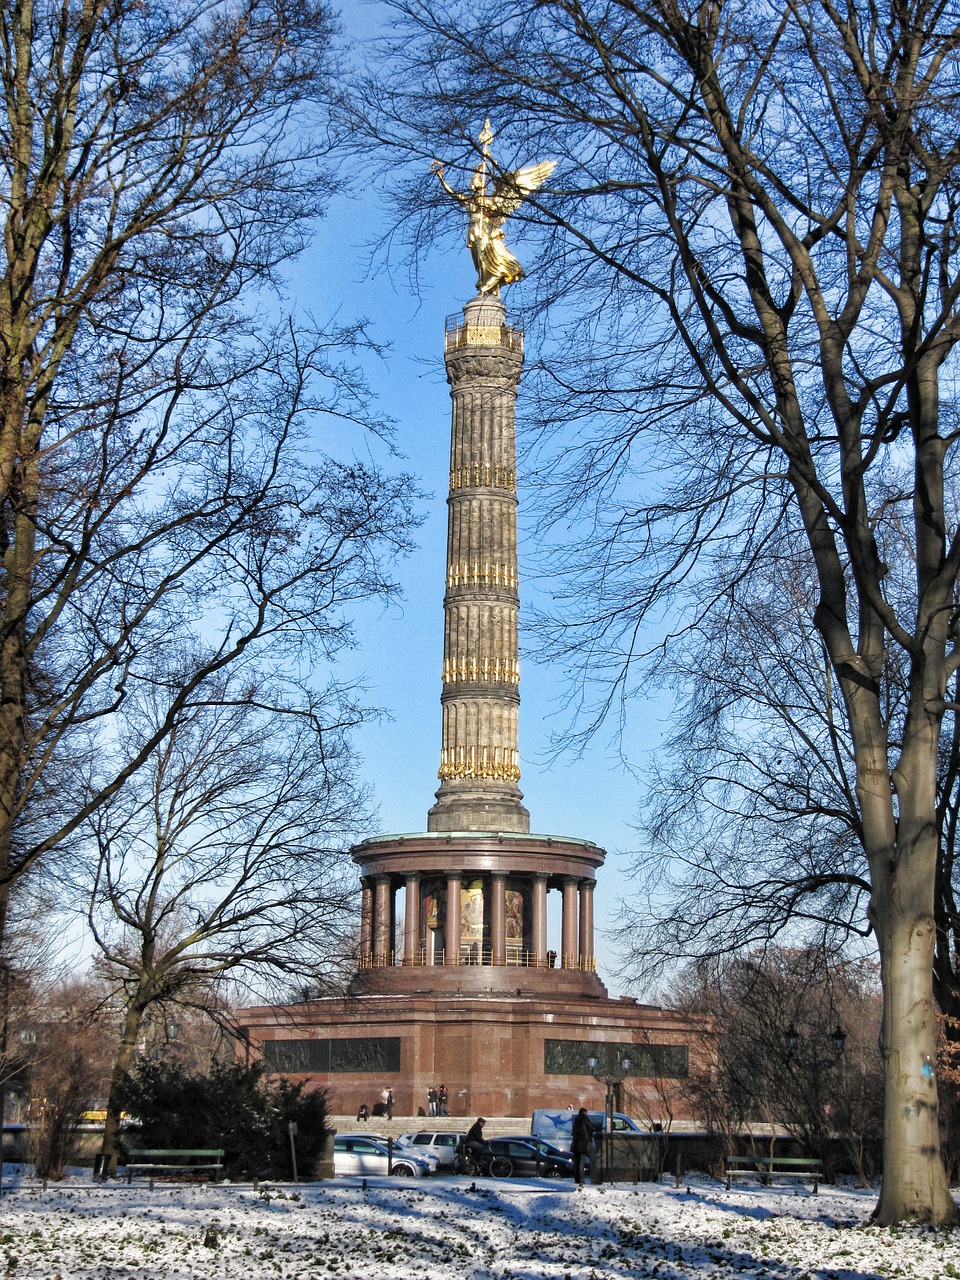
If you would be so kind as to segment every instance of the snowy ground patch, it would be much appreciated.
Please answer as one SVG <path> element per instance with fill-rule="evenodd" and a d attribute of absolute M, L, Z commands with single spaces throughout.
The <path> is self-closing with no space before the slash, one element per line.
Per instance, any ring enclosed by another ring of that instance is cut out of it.
<path fill-rule="evenodd" d="M 0 1211 L 0 1275 L 13 1280 L 304 1280 L 332 1277 L 373 1280 L 604 1280 L 622 1277 L 673 1280 L 706 1277 L 772 1278 L 776 1280 L 867 1280 L 874 1277 L 960 1278 L 960 1231 L 878 1228 L 867 1224 L 876 1194 L 858 1189 L 825 1187 L 815 1196 L 800 1187 L 768 1188 L 741 1183 L 728 1192 L 706 1178 L 677 1189 L 668 1183 L 576 1189 L 571 1184 L 517 1179 L 499 1181 L 441 1178 L 401 1184 L 386 1178 L 279 1187 L 173 1185 L 96 1186 L 87 1175 L 44 1189 L 25 1180 L 5 1192 Z"/>

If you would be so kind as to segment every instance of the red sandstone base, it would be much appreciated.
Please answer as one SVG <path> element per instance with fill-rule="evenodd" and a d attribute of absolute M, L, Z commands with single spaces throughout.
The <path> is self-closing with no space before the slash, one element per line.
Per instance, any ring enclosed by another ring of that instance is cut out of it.
<path fill-rule="evenodd" d="M 631 1057 L 633 1068 L 620 1088 L 617 1108 L 648 1124 L 684 1116 L 683 1085 L 684 1069 L 713 1055 L 709 1019 L 692 1019 L 625 998 L 619 1000 L 563 998 L 554 999 L 540 997 L 394 994 L 329 998 L 293 1005 L 248 1008 L 237 1015 L 254 1051 L 261 1050 L 268 1070 L 327 1089 L 331 1113 L 354 1113 L 363 1102 L 372 1108 L 385 1087 L 393 1089 L 395 1114 L 415 1116 L 427 1107 L 427 1089 L 447 1085 L 450 1115 L 472 1119 L 481 1114 L 528 1118 L 535 1107 L 603 1106 L 605 1086 L 590 1076 L 586 1056 Z"/>

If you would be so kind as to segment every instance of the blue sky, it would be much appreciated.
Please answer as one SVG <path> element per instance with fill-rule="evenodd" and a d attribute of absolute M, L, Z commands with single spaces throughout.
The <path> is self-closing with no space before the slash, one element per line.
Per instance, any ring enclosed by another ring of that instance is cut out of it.
<path fill-rule="evenodd" d="M 405 598 L 386 610 L 368 610 L 358 616 L 358 649 L 346 659 L 345 670 L 363 674 L 371 701 L 384 708 L 391 718 L 364 726 L 357 739 L 380 816 L 374 833 L 422 831 L 437 786 L 440 739 L 440 695 L 450 404 L 442 360 L 444 320 L 473 296 L 474 272 L 465 246 L 452 240 L 437 244 L 421 267 L 417 295 L 410 286 L 406 267 L 399 257 L 371 273 L 365 248 L 385 224 L 374 187 L 366 198 L 335 200 L 312 246 L 291 275 L 291 301 L 321 320 L 339 310 L 339 320 L 366 317 L 372 338 L 391 347 L 384 361 L 364 359 L 364 372 L 396 426 L 396 445 L 431 497 L 415 554 L 398 567 Z M 607 861 L 597 880 L 598 963 L 612 995 L 627 989 L 612 975 L 618 959 L 603 935 L 630 884 L 625 877 L 627 856 L 640 839 L 631 824 L 641 797 L 636 778 L 626 773 L 608 736 L 601 736 L 580 759 L 570 755 L 548 762 L 549 740 L 564 726 L 561 675 L 524 658 L 524 616 L 549 597 L 549 583 L 539 580 L 521 474 L 521 783 L 534 832 L 589 838 L 608 850 Z M 652 702 L 647 710 L 636 704 L 626 748 L 633 767 L 642 767 L 662 735 L 663 702 Z M 531 275 L 538 270 L 533 248 L 516 235 L 510 242 Z M 523 282 L 503 291 L 508 310 L 522 301 Z M 346 26 L 357 13 L 369 29 L 371 10 L 345 12 Z M 551 902 L 551 916 L 559 917 L 559 903 Z M 367 447 L 358 435 L 357 450 Z"/>

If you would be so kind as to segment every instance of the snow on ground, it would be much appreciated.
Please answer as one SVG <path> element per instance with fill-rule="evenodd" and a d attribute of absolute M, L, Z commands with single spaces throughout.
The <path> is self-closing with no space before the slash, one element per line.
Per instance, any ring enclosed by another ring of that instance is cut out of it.
<path fill-rule="evenodd" d="M 301 1186 L 199 1185 L 95 1185 L 86 1174 L 44 1189 L 25 1179 L 5 1187 L 0 1213 L 0 1275 L 15 1280 L 310 1280 L 339 1276 L 354 1280 L 594 1280 L 652 1277 L 662 1280 L 735 1276 L 745 1280 L 864 1280 L 875 1277 L 960 1278 L 960 1231 L 873 1227 L 867 1223 L 876 1192 L 824 1186 L 817 1196 L 798 1186 L 765 1187 L 742 1182 L 729 1191 L 705 1177 L 677 1189 L 670 1183 L 576 1189 L 569 1183 L 514 1179 L 499 1182 L 449 1177 L 402 1183 L 386 1178 L 350 1179 Z"/>

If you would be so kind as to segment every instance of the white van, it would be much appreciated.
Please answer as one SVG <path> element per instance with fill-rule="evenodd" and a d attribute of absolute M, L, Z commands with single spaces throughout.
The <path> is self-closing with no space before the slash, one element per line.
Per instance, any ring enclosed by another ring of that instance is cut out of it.
<path fill-rule="evenodd" d="M 564 1150 L 570 1150 L 572 1141 L 572 1124 L 578 1110 L 569 1108 L 564 1110 L 544 1109 L 533 1110 L 531 1126 L 531 1134 L 551 1143 Z M 613 1132 L 630 1132 L 641 1133 L 645 1132 L 635 1121 L 625 1114 L 614 1112 L 612 1120 Z M 605 1131 L 605 1113 L 601 1111 L 592 1111 L 588 1113 L 590 1122 L 598 1134 Z"/>

